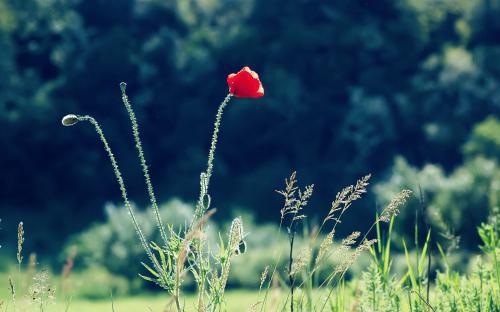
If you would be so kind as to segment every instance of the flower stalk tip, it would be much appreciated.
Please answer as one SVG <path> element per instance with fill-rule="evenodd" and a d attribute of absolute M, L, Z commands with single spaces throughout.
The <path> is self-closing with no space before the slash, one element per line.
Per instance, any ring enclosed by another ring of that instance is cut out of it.
<path fill-rule="evenodd" d="M 72 126 L 79 122 L 80 120 L 78 116 L 74 114 L 68 114 L 62 118 L 61 122 L 63 126 Z"/>
<path fill-rule="evenodd" d="M 125 82 L 120 82 L 120 88 L 122 93 L 125 93 L 127 85 Z"/>

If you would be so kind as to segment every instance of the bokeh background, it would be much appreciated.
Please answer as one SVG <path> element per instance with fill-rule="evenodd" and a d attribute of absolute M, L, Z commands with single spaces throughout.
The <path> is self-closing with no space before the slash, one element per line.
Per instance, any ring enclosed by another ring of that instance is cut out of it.
<path fill-rule="evenodd" d="M 422 209 L 420 223 L 433 225 L 436 239 L 445 240 L 459 235 L 461 251 L 475 253 L 479 239 L 475 228 L 498 210 L 500 191 L 500 0 L 293 0 L 217 0 L 0 0 L 0 219 L 0 269 L 15 259 L 17 223 L 23 220 L 26 233 L 25 251 L 37 253 L 39 261 L 57 269 L 76 245 L 78 249 L 77 268 L 86 269 L 91 262 L 121 278 L 116 283 L 135 278 L 139 251 L 128 218 L 120 205 L 121 197 L 109 163 L 93 128 L 86 126 L 63 128 L 59 120 L 67 113 L 90 114 L 100 121 L 121 165 L 131 197 L 146 219 L 148 200 L 135 151 L 128 119 L 120 99 L 119 82 L 124 81 L 140 122 L 143 143 L 162 210 L 167 221 L 181 225 L 188 218 L 199 188 L 199 173 L 204 170 L 216 108 L 227 92 L 226 76 L 246 65 L 259 73 L 266 92 L 264 98 L 232 101 L 224 116 L 211 187 L 213 205 L 219 209 L 212 222 L 222 226 L 235 215 L 244 215 L 255 240 L 265 241 L 278 218 L 282 199 L 273 191 L 282 187 L 283 180 L 295 169 L 302 184 L 315 183 L 316 189 L 308 211 L 308 224 L 314 224 L 328 209 L 337 191 L 369 172 L 373 175 L 371 191 L 344 219 L 340 231 L 345 234 L 355 228 L 364 229 L 390 197 L 404 187 L 423 193 L 426 210 L 413 198 L 394 225 L 398 236 L 412 236 L 416 210 Z M 146 231 L 154 236 L 152 223 Z"/>

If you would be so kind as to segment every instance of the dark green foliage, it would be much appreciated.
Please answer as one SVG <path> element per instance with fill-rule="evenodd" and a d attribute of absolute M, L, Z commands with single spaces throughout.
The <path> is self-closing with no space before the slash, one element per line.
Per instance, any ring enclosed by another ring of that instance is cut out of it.
<path fill-rule="evenodd" d="M 203 1 L 0 0 L 0 143 L 3 147 L 0 165 L 3 183 L 0 193 L 3 222 L 23 216 L 27 227 L 35 234 L 27 244 L 41 252 L 57 250 L 64 240 L 56 239 L 80 230 L 102 215 L 103 202 L 119 200 L 111 172 L 91 129 L 61 130 L 58 120 L 65 112 L 92 113 L 101 121 L 121 161 L 131 198 L 143 206 L 147 201 L 119 99 L 118 82 L 129 82 L 129 94 L 136 107 L 147 155 L 153 171 L 160 203 L 175 195 L 193 203 L 199 173 L 203 168 L 209 143 L 207 137 L 217 105 L 226 90 L 225 75 L 247 64 L 260 72 L 267 95 L 256 103 L 242 103 L 227 113 L 216 164 L 219 170 L 212 186 L 212 196 L 219 198 L 217 218 L 225 218 L 232 207 L 238 204 L 255 212 L 259 219 L 274 219 L 278 200 L 271 190 L 292 167 L 309 175 L 307 179 L 319 183 L 314 201 L 325 204 L 330 200 L 331 191 L 370 171 L 378 178 L 388 170 L 395 155 L 400 154 L 416 167 L 426 162 L 438 163 L 447 171 L 461 163 L 461 148 L 474 124 L 488 116 L 500 113 L 499 99 L 500 47 L 498 41 L 500 8 L 498 2 L 486 0 L 468 1 L 351 1 L 297 1 L 241 0 Z M 373 216 L 371 201 L 357 215 L 344 221 L 345 228 Z M 4 227 L 8 233 L 15 223 L 11 222 Z M 470 147 L 467 154 L 478 148 Z"/>
<path fill-rule="evenodd" d="M 461 241 L 466 248 L 475 249 L 480 241 L 480 236 L 476 233 L 476 228 L 489 217 L 496 215 L 500 204 L 500 190 L 497 186 L 500 180 L 500 169 L 499 165 L 500 155 L 499 133 L 500 123 L 496 117 L 490 116 L 475 126 L 467 141 L 463 146 L 464 162 L 447 175 L 442 165 L 428 164 L 419 169 L 412 166 L 400 156 L 395 159 L 390 178 L 386 181 L 378 184 L 375 192 L 380 202 L 386 202 L 397 192 L 402 188 L 408 188 L 417 192 L 421 189 L 426 202 L 426 210 L 422 211 L 420 202 L 414 200 L 410 209 L 403 211 L 396 225 L 396 233 L 403 234 L 405 228 L 411 228 L 415 221 L 415 211 L 419 211 L 421 218 L 419 225 L 425 228 L 426 224 L 431 224 L 440 232 L 446 234 L 456 234 L 461 236 Z M 420 235 L 426 235 L 423 231 Z"/>
<path fill-rule="evenodd" d="M 500 160 L 500 121 L 497 117 L 491 116 L 474 127 L 471 135 L 468 141 L 464 146 L 463 150 L 465 155 L 468 157 L 482 156 L 492 159 Z"/>

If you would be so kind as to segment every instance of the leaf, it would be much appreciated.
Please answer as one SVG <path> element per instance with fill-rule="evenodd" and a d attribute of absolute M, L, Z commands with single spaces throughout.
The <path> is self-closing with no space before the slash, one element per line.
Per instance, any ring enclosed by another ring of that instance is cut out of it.
<path fill-rule="evenodd" d="M 409 274 L 413 289 L 417 287 L 417 283 L 414 272 L 413 267 L 411 263 L 410 257 L 408 251 L 405 240 L 403 238 L 403 243 L 406 260 L 408 267 L 408 274 Z"/>
<path fill-rule="evenodd" d="M 408 278 L 410 274 L 408 270 L 405 274 L 400 280 L 397 285 L 398 285 L 398 288 L 402 288 L 402 287 Z"/>
<path fill-rule="evenodd" d="M 156 277 L 159 278 L 160 276 L 160 274 L 155 271 L 150 267 L 146 264 L 142 262 L 140 263 L 152 274 Z"/>
<path fill-rule="evenodd" d="M 139 274 L 140 277 L 145 280 L 151 282 L 155 283 L 158 281 L 150 277 L 142 275 L 143 274 Z"/>
<path fill-rule="evenodd" d="M 436 243 L 438 249 L 442 258 L 445 263 L 447 268 L 449 267 L 448 260 L 447 262 L 447 257 L 442 247 L 439 243 Z"/>
<path fill-rule="evenodd" d="M 422 249 L 422 253 L 420 258 L 418 266 L 419 266 L 419 272 L 423 272 L 423 267 L 425 264 L 425 259 L 427 252 L 431 234 L 431 231 L 430 228 L 427 234 L 426 240 Z"/>
<path fill-rule="evenodd" d="M 384 263 L 383 274 L 386 275 L 389 273 L 390 268 L 392 261 L 390 261 L 390 256 L 391 240 L 392 230 L 395 217 L 393 216 L 391 219 L 389 226 L 387 241 L 386 246 L 384 252 Z"/>

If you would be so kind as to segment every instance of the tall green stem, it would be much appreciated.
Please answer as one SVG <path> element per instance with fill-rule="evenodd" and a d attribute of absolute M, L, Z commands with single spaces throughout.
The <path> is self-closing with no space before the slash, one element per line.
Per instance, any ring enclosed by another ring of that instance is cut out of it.
<path fill-rule="evenodd" d="M 190 229 L 192 231 L 203 217 L 210 206 L 210 197 L 208 193 L 208 188 L 213 169 L 213 163 L 215 155 L 216 146 L 220 129 L 222 117 L 224 109 L 228 104 L 233 94 L 228 94 L 219 106 L 217 111 L 208 158 L 206 171 L 200 174 L 200 191 L 193 218 Z M 194 248 L 197 252 L 198 268 L 198 278 L 197 282 L 198 286 L 198 308 L 203 310 L 204 304 L 205 285 L 207 276 L 205 264 L 210 262 L 205 259 L 203 254 L 204 248 L 203 243 L 203 239 L 197 239 L 193 242 Z"/>
<path fill-rule="evenodd" d="M 140 161 L 148 192 L 150 201 L 153 208 L 156 219 L 157 226 L 165 245 L 169 244 L 168 243 L 168 239 L 160 214 L 154 190 L 151 180 L 149 172 L 147 163 L 145 158 L 139 133 L 139 129 L 135 113 L 131 106 L 130 102 L 126 93 L 126 83 L 122 82 L 120 86 L 122 94 L 122 100 L 130 119 L 132 125 L 132 129 L 133 135 L 135 142 L 135 146 L 137 150 Z"/>
<path fill-rule="evenodd" d="M 129 201 L 124 181 L 116 160 L 114 155 L 110 147 L 101 127 L 97 121 L 91 116 L 87 115 L 83 116 L 77 116 L 78 121 L 86 121 L 93 125 L 102 142 L 110 160 L 114 171 L 115 176 L 120 188 L 122 198 L 124 202 L 125 207 L 127 208 L 132 220 L 135 229 L 137 233 L 141 243 L 148 256 L 155 267 L 157 267 L 154 257 L 145 237 L 136 219 L 135 214 L 131 205 Z"/>
<path fill-rule="evenodd" d="M 217 113 L 212 136 L 211 144 L 208 157 L 207 166 L 207 170 L 201 174 L 200 179 L 200 193 L 195 212 L 193 221 L 192 226 L 202 217 L 209 207 L 209 201 L 208 188 L 209 184 L 213 171 L 213 163 L 215 156 L 216 145 L 218 141 L 218 137 L 220 129 L 221 122 L 224 109 L 228 104 L 233 94 L 228 94 L 223 101 L 219 106 Z M 208 202 L 204 203 L 207 197 Z"/>
<path fill-rule="evenodd" d="M 293 252 L 295 233 L 295 224 L 292 224 L 289 229 L 290 233 L 289 235 L 290 240 L 289 261 L 288 273 L 289 277 L 290 289 L 291 302 L 290 303 L 290 311 L 293 312 L 294 310 L 294 278 L 292 273 L 293 259 Z"/>

